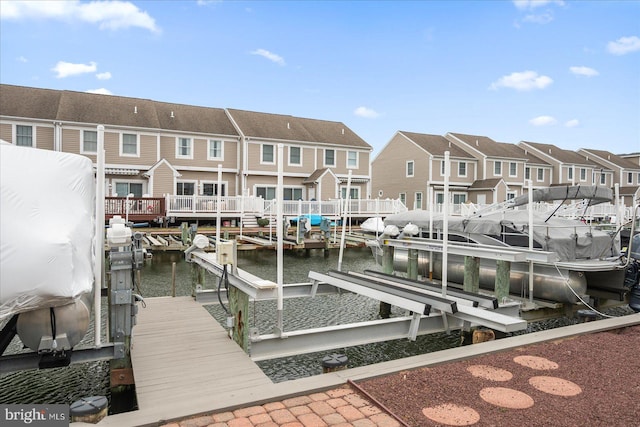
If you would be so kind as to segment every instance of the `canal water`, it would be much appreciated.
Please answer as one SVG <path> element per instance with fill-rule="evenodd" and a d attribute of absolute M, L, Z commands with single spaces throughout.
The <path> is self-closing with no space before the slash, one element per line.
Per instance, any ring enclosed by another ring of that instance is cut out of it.
<path fill-rule="evenodd" d="M 109 395 L 109 371 L 107 362 L 93 362 L 46 370 L 34 370 L 12 373 L 0 377 L 0 404 L 56 403 L 69 404 L 83 397 L 95 395 Z M 284 331 L 377 319 L 379 302 L 349 292 L 326 296 L 319 296 L 313 299 L 305 298 L 286 299 L 284 303 Z M 414 342 L 405 339 L 338 349 L 334 350 L 348 356 L 350 367 L 361 366 L 456 347 L 460 342 L 459 332 L 455 331 L 449 334 L 443 333 L 421 336 Z M 191 276 L 190 265 L 185 262 L 181 253 L 159 252 L 145 262 L 140 290 L 143 297 L 171 296 L 172 282 L 172 263 L 176 263 L 176 296 L 191 296 Z M 321 352 L 259 362 L 260 367 L 275 383 L 322 373 L 321 360 L 328 352 Z M 324 272 L 337 267 L 339 250 L 332 250 L 326 258 L 320 250 L 312 250 L 308 257 L 305 253 L 286 252 L 284 258 L 284 283 L 308 282 L 308 271 Z M 276 253 L 270 249 L 238 252 L 238 266 L 259 277 L 276 281 Z M 275 301 L 250 302 L 251 324 L 259 329 L 260 333 L 271 333 L 275 325 L 276 305 Z M 360 271 L 379 268 L 374 262 L 369 249 L 345 249 L 342 265 L 342 271 Z M 573 319 L 562 318 L 529 325 L 528 332 L 576 323 Z M 225 324 L 225 312 L 218 304 L 205 307 L 220 323 Z M 93 322 L 88 333 L 78 347 L 90 347 L 93 343 Z M 20 340 L 16 337 L 9 346 L 7 353 L 22 352 Z M 204 287 L 213 288 L 217 287 L 217 277 L 207 274 Z M 106 321 L 105 299 L 103 298 L 103 326 Z M 404 313 L 394 311 L 391 315 L 400 315 Z M 618 314 L 626 314 L 624 308 Z"/>

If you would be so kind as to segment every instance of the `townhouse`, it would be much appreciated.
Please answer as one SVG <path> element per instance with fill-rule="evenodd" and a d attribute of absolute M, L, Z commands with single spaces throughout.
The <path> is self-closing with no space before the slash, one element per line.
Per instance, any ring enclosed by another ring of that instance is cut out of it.
<path fill-rule="evenodd" d="M 450 191 L 455 204 L 465 203 L 467 199 L 467 190 L 477 178 L 477 160 L 467 152 L 453 144 L 443 136 L 417 133 L 404 131 L 397 131 L 372 162 L 372 190 L 374 196 L 382 198 L 398 198 L 410 209 L 427 209 L 428 191 L 434 191 L 434 203 L 441 204 L 444 200 L 444 164 L 445 152 L 449 151 L 451 167 L 450 182 Z"/>
<path fill-rule="evenodd" d="M 371 181 L 370 158 L 372 147 L 341 122 L 327 121 L 239 110 L 185 105 L 143 99 L 7 85 L 0 86 L 0 139 L 18 145 L 81 154 L 97 162 L 97 125 L 104 125 L 105 168 L 107 193 L 112 196 L 161 197 L 168 195 L 230 195 L 261 196 L 266 199 L 274 198 L 278 172 L 278 146 L 282 143 L 284 155 L 283 164 L 284 196 L 286 200 L 338 198 L 344 196 L 350 170 L 352 179 L 351 194 L 353 198 L 369 197 Z M 223 178 L 218 181 L 219 169 Z"/>
<path fill-rule="evenodd" d="M 613 185 L 617 184 L 619 188 L 619 193 L 624 199 L 624 205 L 631 206 L 634 200 L 640 200 L 640 163 L 634 163 L 631 159 L 616 155 L 606 150 L 586 149 L 578 149 L 578 153 L 602 166 L 603 170 L 608 169 L 612 170 L 613 175 L 612 180 Z"/>

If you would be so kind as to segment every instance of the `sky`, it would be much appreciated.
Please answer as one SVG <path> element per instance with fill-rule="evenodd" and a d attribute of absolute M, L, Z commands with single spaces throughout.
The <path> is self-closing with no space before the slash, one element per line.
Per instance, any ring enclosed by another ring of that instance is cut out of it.
<path fill-rule="evenodd" d="M 398 131 L 443 135 L 449 132 L 486 136 L 500 142 L 533 141 L 575 151 L 580 148 L 604 149 L 617 154 L 640 151 L 640 1 L 562 1 L 558 0 L 440 1 L 22 1 L 1 0 L 0 5 L 0 83 L 140 98 L 166 102 L 220 108 L 230 108 L 342 122 L 372 146 L 374 157 Z"/>

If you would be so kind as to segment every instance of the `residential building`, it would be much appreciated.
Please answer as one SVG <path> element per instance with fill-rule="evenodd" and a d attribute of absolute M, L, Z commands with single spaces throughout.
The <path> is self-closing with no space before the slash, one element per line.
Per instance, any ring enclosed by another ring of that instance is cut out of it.
<path fill-rule="evenodd" d="M 429 191 L 434 191 L 434 202 L 440 204 L 444 202 L 444 166 L 445 152 L 449 151 L 451 169 L 450 178 L 450 190 L 454 204 L 466 203 L 467 199 L 468 189 L 477 178 L 477 160 L 442 136 L 402 131 L 397 131 L 372 162 L 372 190 L 374 197 L 400 199 L 410 209 L 426 209 Z"/>
<path fill-rule="evenodd" d="M 278 172 L 278 146 L 282 144 L 284 157 L 283 164 L 284 195 L 287 200 L 339 198 L 346 191 L 346 183 L 350 170 L 352 178 L 351 197 L 364 198 L 370 195 L 370 160 L 371 146 L 341 122 L 317 120 L 284 115 L 177 104 L 144 99 L 7 85 L 0 86 L 0 138 L 15 145 L 80 154 L 96 162 L 98 125 L 104 125 L 106 185 L 108 195 L 123 197 L 127 195 L 158 197 L 169 195 L 231 195 L 261 196 L 266 199 L 274 198 Z M 218 189 L 218 170 L 222 178 Z"/>
<path fill-rule="evenodd" d="M 636 201 L 638 198 L 638 190 L 640 187 L 640 163 L 634 163 L 631 159 L 616 155 L 606 150 L 586 149 L 581 149 L 577 151 L 587 158 L 603 166 L 598 184 L 613 186 L 617 184 L 619 188 L 620 195 L 625 198 L 625 205 L 631 206 L 635 196 Z M 612 170 L 611 180 L 605 179 L 609 176 L 605 174 L 604 170 Z"/>

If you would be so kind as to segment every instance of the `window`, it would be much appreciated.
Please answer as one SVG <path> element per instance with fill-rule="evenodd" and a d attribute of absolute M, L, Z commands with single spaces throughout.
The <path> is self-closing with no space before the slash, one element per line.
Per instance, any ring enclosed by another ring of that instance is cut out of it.
<path fill-rule="evenodd" d="M 407 161 L 406 164 L 406 177 L 413 177 L 414 175 L 414 161 Z"/>
<path fill-rule="evenodd" d="M 515 162 L 510 162 L 509 167 L 509 175 L 510 177 L 514 177 L 517 176 L 517 163 Z"/>
<path fill-rule="evenodd" d="M 286 200 L 299 200 L 303 199 L 302 188 L 289 188 L 285 187 L 284 189 L 283 187 L 283 199 Z"/>
<path fill-rule="evenodd" d="M 537 171 L 537 181 L 544 181 L 544 169 L 540 168 L 538 168 Z"/>
<path fill-rule="evenodd" d="M 208 140 L 208 160 L 224 160 L 223 147 L 223 142 L 219 140 Z"/>
<path fill-rule="evenodd" d="M 510 191 L 509 190 L 506 194 L 506 200 L 510 200 L 515 198 L 516 196 L 516 192 Z"/>
<path fill-rule="evenodd" d="M 218 184 L 216 183 L 202 183 L 202 195 L 209 196 L 217 196 L 218 194 Z M 226 194 L 226 185 L 225 183 L 221 183 L 220 188 L 221 186 L 221 191 L 220 196 L 225 196 Z"/>
<path fill-rule="evenodd" d="M 444 178 L 445 172 L 445 161 L 443 161 L 445 160 L 441 161 L 441 174 Z"/>
<path fill-rule="evenodd" d="M 501 175 L 501 168 L 502 162 L 500 161 L 495 161 L 494 164 L 494 175 L 498 175 L 497 176 Z"/>
<path fill-rule="evenodd" d="M 601 173 L 600 176 L 600 184 L 604 185 L 605 183 L 606 185 L 606 175 L 603 173 Z"/>
<path fill-rule="evenodd" d="M 130 194 L 132 194 L 136 197 L 142 197 L 143 193 L 143 184 L 134 182 L 115 182 L 116 197 L 125 197 Z"/>
<path fill-rule="evenodd" d="M 443 204 L 444 202 L 444 193 L 440 192 L 436 192 L 438 193 L 435 193 L 436 204 Z"/>
<path fill-rule="evenodd" d="M 33 130 L 32 126 L 16 125 L 16 146 L 34 147 L 33 140 Z"/>
<path fill-rule="evenodd" d="M 531 173 L 529 172 L 531 172 L 529 167 L 525 167 L 525 179 L 530 179 Z"/>
<path fill-rule="evenodd" d="M 347 168 L 357 168 L 358 166 L 358 153 L 355 151 L 348 151 L 347 154 Z"/>
<path fill-rule="evenodd" d="M 301 148 L 299 147 L 289 147 L 289 165 L 295 165 L 300 166 L 302 165 L 301 154 Z M 294 200 L 296 199 L 291 199 Z"/>
<path fill-rule="evenodd" d="M 258 186 L 255 192 L 257 197 L 261 197 L 265 200 L 271 200 L 275 199 L 276 195 L 276 187 Z"/>
<path fill-rule="evenodd" d="M 177 137 L 176 154 L 176 158 L 184 158 L 191 159 L 193 158 L 192 139 L 184 137 Z"/>
<path fill-rule="evenodd" d="M 466 169 L 466 162 L 459 162 L 458 169 L 458 175 L 461 177 L 465 177 L 467 176 Z"/>
<path fill-rule="evenodd" d="M 122 134 L 121 146 L 121 150 L 120 154 L 123 156 L 138 156 L 138 139 L 136 134 Z"/>
<path fill-rule="evenodd" d="M 195 183 L 193 182 L 177 182 L 176 191 L 176 195 L 194 195 L 195 193 Z"/>
<path fill-rule="evenodd" d="M 454 193 L 453 196 L 453 203 L 456 204 L 464 204 L 466 201 L 466 194 L 462 193 Z"/>
<path fill-rule="evenodd" d="M 336 166 L 335 159 L 335 150 L 331 149 L 325 149 L 324 156 L 324 166 Z"/>
<path fill-rule="evenodd" d="M 569 167 L 568 170 L 568 180 L 572 180 L 573 178 L 573 167 Z"/>
<path fill-rule="evenodd" d="M 580 171 L 580 180 L 582 181 L 586 181 L 586 170 L 585 168 L 581 168 Z"/>
<path fill-rule="evenodd" d="M 266 164 L 275 164 L 274 149 L 274 145 L 267 144 L 263 144 L 262 146 L 261 144 L 261 163 Z"/>
<path fill-rule="evenodd" d="M 400 193 L 399 196 L 400 202 L 404 205 L 406 206 L 406 193 Z"/>
<path fill-rule="evenodd" d="M 92 131 L 84 130 L 82 133 L 82 153 L 97 153 L 97 131 Z"/>
<path fill-rule="evenodd" d="M 628 174 L 627 184 L 632 184 L 633 182 L 633 175 L 630 171 Z"/>
<path fill-rule="evenodd" d="M 422 192 L 416 192 L 415 194 L 414 209 L 422 209 Z"/>
<path fill-rule="evenodd" d="M 350 189 L 350 195 L 349 199 L 351 200 L 355 200 L 359 199 L 359 187 L 353 187 L 353 185 Z M 346 186 L 344 186 L 340 188 L 341 199 L 342 198 L 346 198 Z"/>

